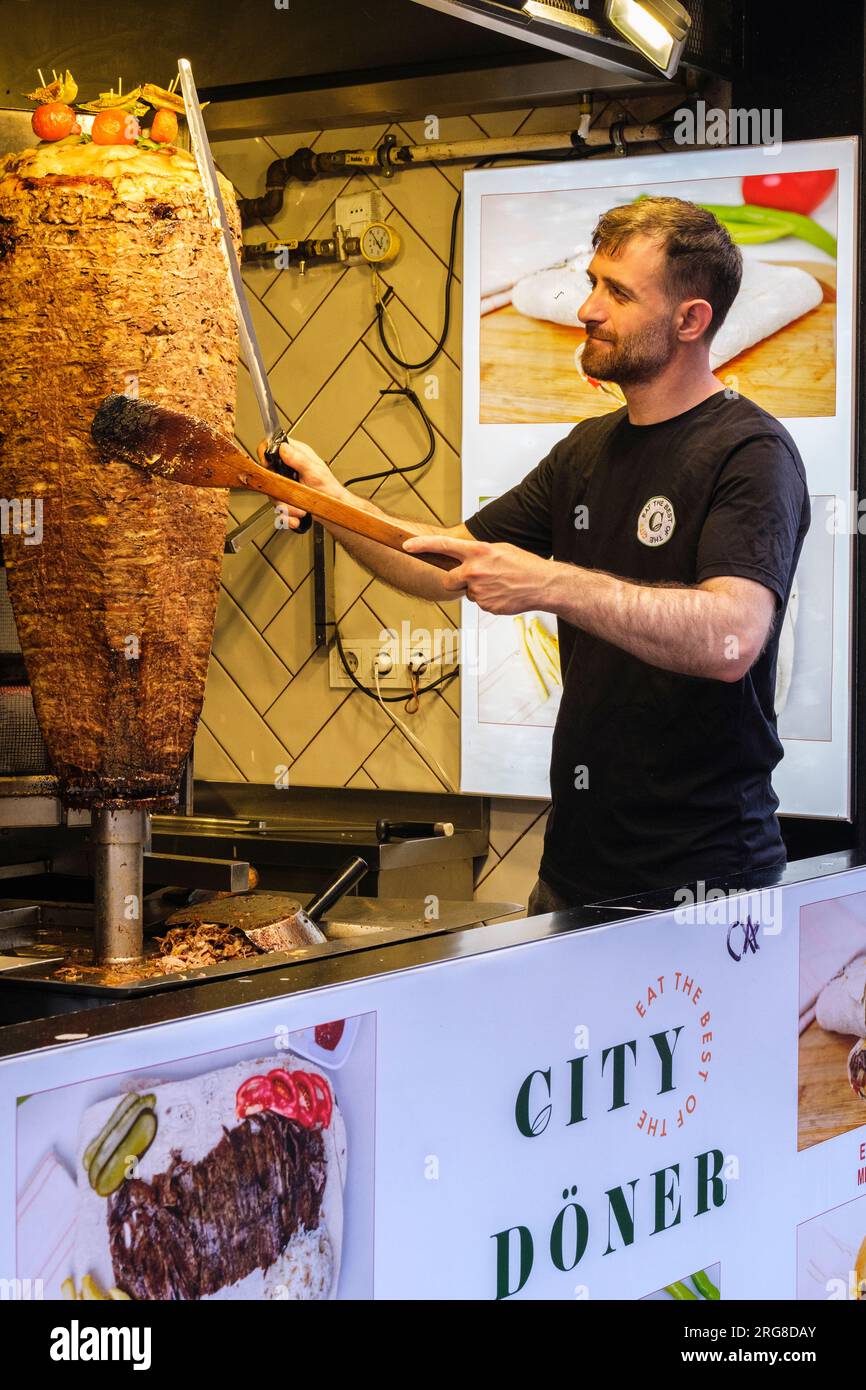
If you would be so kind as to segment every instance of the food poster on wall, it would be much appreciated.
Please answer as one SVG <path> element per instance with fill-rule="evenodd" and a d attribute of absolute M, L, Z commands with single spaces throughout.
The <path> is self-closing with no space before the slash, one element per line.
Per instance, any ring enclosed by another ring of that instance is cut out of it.
<path fill-rule="evenodd" d="M 466 185 L 464 363 L 464 516 L 519 482 L 576 422 L 623 408 L 620 388 L 588 377 L 581 367 L 585 333 L 577 313 L 587 296 L 592 230 L 602 212 L 648 195 L 675 196 L 709 207 L 725 223 L 744 256 L 741 290 L 712 345 L 711 366 L 728 391 L 748 397 L 782 421 L 804 457 L 811 499 L 812 524 L 804 544 L 779 644 L 775 707 L 785 755 L 773 778 L 783 813 L 846 817 L 850 811 L 851 575 L 858 510 L 852 499 L 856 140 L 829 140 L 751 149 L 704 151 L 470 173 Z M 547 796 L 550 739 L 559 704 L 555 618 L 551 615 L 489 616 L 464 601 L 463 789 L 470 792 Z"/>
<path fill-rule="evenodd" d="M 312 1300 L 372 1296 L 372 1262 L 375 1018 L 368 1015 L 336 1020 L 292 1033 L 279 1023 L 271 1034 L 234 1048 L 214 1050 L 131 1071 L 109 1074 L 16 1097 L 16 1266 L 19 1278 L 40 1282 L 46 1298 L 165 1300 L 241 1299 Z"/>
<path fill-rule="evenodd" d="M 552 615 L 540 612 L 528 612 L 515 615 L 506 622 L 487 612 L 478 611 L 478 701 L 479 719 L 486 723 L 538 724 L 553 727 L 560 703 L 562 680 L 557 625 Z M 476 504 L 480 508 L 493 499 L 482 495 Z"/>
<path fill-rule="evenodd" d="M 866 1231 L 866 1119 L 798 1151 L 797 1021 L 801 979 L 800 925 L 831 916 L 837 903 L 866 898 L 866 870 L 697 904 L 352 983 L 120 1034 L 65 1044 L 0 1063 L 0 1270 L 44 1284 L 46 1297 L 523 1299 L 797 1299 L 809 1261 L 825 1274 L 827 1299 L 853 1296 L 838 1282 L 840 1263 L 856 1262 Z M 809 1244 L 804 1226 L 849 1203 L 851 1212 Z M 841 1241 L 834 1263 L 826 1246 Z"/>
<path fill-rule="evenodd" d="M 831 1298 L 835 1301 L 866 1299 L 866 1195 L 839 1206 L 801 1224 L 797 1232 L 797 1300 L 822 1301 Z"/>
<path fill-rule="evenodd" d="M 866 1095 L 866 892 L 817 904 L 803 910 L 800 927 L 798 1068 L 799 1074 L 798 1148 L 803 1149 L 858 1128 L 864 1124 Z"/>

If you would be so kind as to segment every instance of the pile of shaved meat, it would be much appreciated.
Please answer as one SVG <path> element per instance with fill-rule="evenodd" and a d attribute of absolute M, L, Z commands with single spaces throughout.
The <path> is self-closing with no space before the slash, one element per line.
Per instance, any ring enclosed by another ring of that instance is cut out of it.
<path fill-rule="evenodd" d="M 182 926 L 171 928 L 165 936 L 157 938 L 160 948 L 159 966 L 166 973 L 204 967 L 230 960 L 258 956 L 257 949 L 238 928 L 215 924 L 204 923 L 194 926 Z"/>

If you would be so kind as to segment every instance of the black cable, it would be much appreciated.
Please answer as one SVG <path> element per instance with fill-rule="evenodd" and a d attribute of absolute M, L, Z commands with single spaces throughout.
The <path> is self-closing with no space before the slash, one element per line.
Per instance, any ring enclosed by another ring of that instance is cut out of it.
<path fill-rule="evenodd" d="M 442 351 L 449 332 L 451 316 L 451 292 L 455 271 L 457 233 L 459 212 L 462 202 L 462 192 L 458 191 L 455 202 L 452 219 L 448 268 L 444 292 L 444 303 L 443 326 L 439 340 L 431 353 L 424 359 L 416 363 L 407 362 L 394 352 L 387 340 L 384 319 L 386 305 L 395 292 L 390 285 L 382 300 L 377 300 L 376 309 L 378 334 L 382 345 L 389 358 L 406 371 L 419 371 L 431 365 Z"/>
<path fill-rule="evenodd" d="M 379 338 L 386 353 L 392 361 L 406 371 L 418 371 L 432 364 L 442 351 L 450 328 L 451 310 L 451 293 L 455 271 L 457 230 L 459 213 L 462 201 L 462 192 L 458 192 L 452 217 L 448 269 L 445 287 L 443 329 L 436 346 L 428 357 L 417 363 L 408 363 L 393 351 L 385 335 L 385 311 L 395 292 L 392 286 L 387 286 L 384 294 L 376 303 L 377 328 Z M 347 479 L 344 485 L 348 487 L 356 483 L 380 479 L 396 474 L 405 474 L 424 468 L 432 460 L 436 446 L 435 435 L 428 416 L 412 387 L 386 387 L 379 395 L 402 394 L 410 401 L 419 413 L 428 435 L 428 450 L 421 462 L 403 467 L 394 466 L 390 469 Z M 587 149 L 578 147 L 570 151 L 534 155 L 537 161 L 559 162 L 564 159 L 579 159 L 587 157 Z M 513 154 L 507 153 L 487 156 L 472 167 L 483 168 L 498 161 L 513 158 Z"/>
<path fill-rule="evenodd" d="M 334 638 L 340 660 L 346 673 L 354 685 L 363 693 L 378 703 L 380 699 L 385 703 L 405 703 L 411 696 L 405 693 L 397 696 L 380 696 L 377 691 L 372 690 L 359 681 L 349 666 L 345 654 L 338 629 L 335 624 Z M 459 666 L 454 671 L 415 691 L 415 695 L 419 696 L 440 687 L 450 684 L 459 675 Z"/>
<path fill-rule="evenodd" d="M 376 304 L 377 328 L 379 339 L 388 357 L 403 369 L 409 371 L 419 371 L 431 365 L 442 352 L 450 329 L 451 313 L 451 294 L 455 270 L 457 234 L 459 214 L 462 203 L 462 192 L 458 191 L 453 209 L 450 239 L 448 267 L 444 292 L 443 327 L 435 347 L 427 357 L 416 363 L 407 362 L 395 353 L 387 339 L 385 328 L 385 311 L 390 300 L 395 294 L 393 287 L 388 286 L 384 295 Z M 539 161 L 549 160 L 574 159 L 585 157 L 584 149 L 578 148 L 571 151 L 534 155 Z M 488 156 L 473 167 L 482 168 L 501 159 L 513 159 L 514 155 L 506 152 L 499 155 Z"/>
<path fill-rule="evenodd" d="M 419 398 L 410 386 L 401 387 L 393 386 L 379 390 L 380 397 L 390 394 L 402 395 L 406 397 L 418 412 L 425 427 L 428 437 L 428 448 L 421 462 L 401 467 L 394 465 L 388 469 L 364 475 L 359 475 L 346 480 L 343 485 L 347 487 L 357 483 L 410 473 L 425 467 L 433 458 L 436 448 L 436 437 L 430 420 Z"/>
<path fill-rule="evenodd" d="M 457 228 L 463 193 L 458 192 L 452 216 L 448 267 L 444 295 L 443 329 L 436 346 L 428 357 L 417 363 L 406 362 L 393 351 L 385 335 L 384 319 L 387 306 L 396 291 L 389 285 L 384 295 L 376 304 L 377 327 L 379 338 L 388 357 L 405 371 L 418 371 L 432 364 L 442 351 L 450 328 L 451 308 L 451 292 L 455 271 Z M 422 403 L 412 388 L 394 386 L 380 390 L 380 395 L 403 394 L 419 413 L 428 435 L 428 448 L 422 460 L 414 464 L 401 467 L 395 465 L 388 469 L 364 475 L 358 475 L 345 481 L 346 488 L 365 481 L 375 481 L 396 475 L 404 475 L 424 468 L 434 457 L 436 446 L 435 432 Z M 333 636 L 342 666 L 354 686 L 369 698 L 387 703 L 405 702 L 406 696 L 382 696 L 359 681 L 348 664 L 336 624 Z M 535 155 L 537 161 L 587 158 L 587 147 L 577 147 L 571 151 Z M 460 674 L 458 666 L 453 672 L 417 690 L 418 696 L 449 684 Z M 502 159 L 514 158 L 512 154 L 505 154 L 489 156 L 475 164 L 474 168 L 483 168 Z"/>

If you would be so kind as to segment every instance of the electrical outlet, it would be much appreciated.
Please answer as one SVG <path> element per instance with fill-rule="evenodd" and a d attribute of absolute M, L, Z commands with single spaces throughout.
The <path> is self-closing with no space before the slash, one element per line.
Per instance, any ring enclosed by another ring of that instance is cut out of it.
<path fill-rule="evenodd" d="M 335 202 L 335 221 L 347 235 L 359 235 L 368 224 L 378 219 L 378 197 L 371 191 L 363 192 L 359 191 L 338 197 Z"/>
<path fill-rule="evenodd" d="M 391 668 L 379 673 L 379 688 L 385 692 L 411 691 L 413 672 L 421 686 L 429 685 L 454 668 L 459 660 L 457 633 L 449 633 L 449 643 L 436 642 L 428 633 L 414 642 L 384 641 L 377 639 L 354 639 L 342 637 L 343 650 L 357 680 L 369 689 L 376 690 L 375 664 L 382 653 L 392 661 Z M 331 689 L 351 689 L 353 684 L 345 670 L 335 644 L 329 651 L 329 680 Z"/>
<path fill-rule="evenodd" d="M 374 663 L 381 652 L 388 650 L 387 644 L 376 639 L 355 639 L 341 637 L 343 650 L 357 680 L 370 689 L 375 689 Z M 345 670 L 335 643 L 331 648 L 329 656 L 329 671 L 331 688 L 352 688 L 352 681 Z M 392 689 L 398 686 L 400 668 L 395 664 L 390 671 L 380 672 L 379 684 L 382 689 Z"/>

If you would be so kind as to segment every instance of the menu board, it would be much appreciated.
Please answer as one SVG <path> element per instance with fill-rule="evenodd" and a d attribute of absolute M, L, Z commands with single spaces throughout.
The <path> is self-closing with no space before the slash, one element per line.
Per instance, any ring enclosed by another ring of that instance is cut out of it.
<path fill-rule="evenodd" d="M 466 175 L 464 251 L 463 516 L 519 482 L 577 422 L 622 408 L 619 389 L 587 377 L 580 366 L 585 335 L 577 313 L 587 294 L 592 231 L 601 213 L 645 195 L 674 196 L 711 207 L 725 216 L 744 258 L 743 287 L 712 347 L 711 366 L 727 391 L 747 397 L 779 419 L 794 438 L 805 464 L 813 514 L 781 634 L 775 699 L 784 757 L 773 777 L 783 814 L 850 818 L 853 549 L 861 520 L 854 488 L 854 340 L 856 280 L 856 139 L 839 139 L 740 149 L 730 148 L 475 171 Z M 547 798 L 551 735 L 562 691 L 555 616 L 546 613 L 493 617 L 464 600 L 461 663 L 462 791 Z M 777 179 L 776 203 L 805 208 L 803 188 L 810 181 L 809 215 L 783 232 L 753 222 L 757 181 L 768 174 Z"/>
<path fill-rule="evenodd" d="M 4 1297 L 281 1300 L 370 1299 L 728 1299 L 847 1300 L 866 1297 L 866 869 L 788 887 L 682 904 L 668 912 L 510 946 L 495 950 L 121 1033 L 88 1038 L 86 1015 L 58 1018 L 56 1046 L 0 1062 L 0 1271 Z"/>

